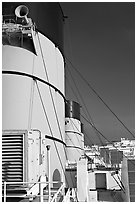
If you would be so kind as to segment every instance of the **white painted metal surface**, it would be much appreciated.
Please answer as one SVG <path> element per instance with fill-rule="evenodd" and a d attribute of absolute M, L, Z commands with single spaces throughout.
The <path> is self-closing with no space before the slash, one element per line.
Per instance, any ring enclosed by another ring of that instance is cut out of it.
<path fill-rule="evenodd" d="M 51 146 L 51 158 L 55 158 L 51 162 L 51 176 L 50 180 L 52 181 L 52 177 L 53 173 L 56 168 L 62 173 L 62 166 L 65 167 L 65 154 L 63 144 L 57 141 L 50 139 L 45 139 L 45 135 L 52 136 L 56 138 L 65 142 L 65 127 L 64 120 L 65 116 L 64 107 L 64 99 L 58 92 L 51 88 L 51 92 L 48 85 L 38 82 L 37 82 L 40 93 L 40 96 L 36 84 L 32 79 L 24 76 L 11 75 L 3 74 L 2 87 L 2 105 L 3 103 L 2 112 L 2 130 L 29 130 L 36 129 L 40 131 L 43 137 L 41 142 L 47 144 Z M 50 40 L 41 34 L 34 31 L 33 36 L 37 55 L 36 55 L 29 51 L 20 47 L 16 47 L 7 45 L 3 45 L 2 56 L 2 62 L 3 70 L 12 71 L 16 71 L 34 75 L 41 78 L 46 81 L 52 84 L 57 88 L 64 94 L 64 62 L 63 57 L 61 53 Z M 62 162 L 61 167 L 60 161 L 56 152 L 55 143 Z M 35 157 L 37 158 L 37 152 L 31 152 L 31 155 L 36 155 Z M 43 145 L 41 154 L 44 155 L 44 145 Z M 33 167 L 29 172 L 30 177 L 32 172 Z M 45 116 L 46 114 L 49 120 L 48 122 Z M 31 163 L 33 163 L 35 159 L 33 158 Z M 43 155 L 43 161 L 45 158 Z M 44 108 L 42 102 L 43 100 Z M 35 170 L 37 172 L 36 167 Z"/>
<path fill-rule="evenodd" d="M 79 120 L 72 118 L 67 118 L 66 117 L 65 122 L 66 141 L 67 148 L 66 148 L 68 160 L 71 162 L 77 162 L 84 153 L 84 136 L 82 132 L 81 134 L 81 122 Z"/>
<path fill-rule="evenodd" d="M 77 162 L 77 193 L 78 201 L 81 202 L 88 202 L 89 200 L 89 193 L 88 178 L 87 163 L 87 159 L 81 159 L 81 160 Z"/>

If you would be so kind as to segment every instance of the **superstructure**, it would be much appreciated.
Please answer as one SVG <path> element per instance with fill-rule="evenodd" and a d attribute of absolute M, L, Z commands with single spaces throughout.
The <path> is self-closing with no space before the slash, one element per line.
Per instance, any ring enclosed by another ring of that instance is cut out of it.
<path fill-rule="evenodd" d="M 83 126 L 80 119 L 80 106 L 77 102 L 66 100 L 65 94 L 64 71 L 65 61 L 63 45 L 63 34 L 64 16 L 59 3 L 17 2 L 4 2 L 2 12 L 3 12 L 2 35 L 2 42 L 3 46 L 2 55 L 2 102 L 3 106 L 2 121 L 2 175 L 3 183 L 2 187 L 3 201 L 23 201 L 60 202 L 97 201 L 102 192 L 107 192 L 106 196 L 111 196 L 121 193 L 121 185 L 115 176 L 120 169 L 107 169 L 103 170 L 96 167 L 92 168 L 88 168 L 89 164 L 89 157 L 85 154 L 84 147 L 84 135 Z M 113 180 L 112 184 L 107 185 L 106 178 L 106 174 L 108 179 Z M 116 185 L 118 186 L 114 193 L 112 186 Z"/>

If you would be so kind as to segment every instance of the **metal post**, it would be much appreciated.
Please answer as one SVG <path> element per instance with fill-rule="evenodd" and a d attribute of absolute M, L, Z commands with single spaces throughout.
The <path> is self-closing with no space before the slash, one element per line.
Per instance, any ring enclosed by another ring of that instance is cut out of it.
<path fill-rule="evenodd" d="M 4 181 L 4 202 L 6 202 L 6 181 Z"/>
<path fill-rule="evenodd" d="M 40 191 L 40 202 L 43 202 L 43 182 L 44 180 L 42 176 L 40 178 L 40 185 L 39 183 Z"/>
<path fill-rule="evenodd" d="M 50 176 L 50 145 L 48 145 L 46 146 L 47 150 L 47 162 L 48 176 L 48 189 L 49 197 L 49 201 L 50 203 L 51 195 L 51 189 Z"/>
<path fill-rule="evenodd" d="M 111 151 L 109 151 L 109 161 L 112 168 L 111 156 Z"/>

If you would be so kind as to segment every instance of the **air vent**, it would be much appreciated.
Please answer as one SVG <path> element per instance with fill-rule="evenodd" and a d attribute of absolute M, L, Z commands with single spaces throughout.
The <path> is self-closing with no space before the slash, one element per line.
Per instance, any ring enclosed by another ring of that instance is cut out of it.
<path fill-rule="evenodd" d="M 10 135 L 4 134 L 6 135 L 2 135 L 2 181 L 13 182 L 22 182 L 23 180 L 23 134 L 17 135 L 19 134 Z"/>

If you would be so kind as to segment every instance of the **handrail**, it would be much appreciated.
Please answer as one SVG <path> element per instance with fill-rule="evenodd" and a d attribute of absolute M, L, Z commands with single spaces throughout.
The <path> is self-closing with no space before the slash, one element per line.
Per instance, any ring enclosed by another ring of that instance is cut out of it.
<path fill-rule="evenodd" d="M 40 184 L 42 188 L 42 184 L 46 184 L 44 185 L 48 186 L 50 182 L 50 184 L 54 184 L 61 183 L 57 181 L 49 182 L 45 181 L 47 182 L 42 181 L 34 182 L 29 182 L 25 181 L 19 182 L 12 182 L 4 181 L 5 182 L 2 182 L 3 187 L 4 185 L 4 193 L 3 194 L 4 202 L 6 202 L 6 198 L 9 197 L 23 197 L 18 195 L 17 196 L 13 195 L 15 196 L 8 196 L 7 193 L 7 185 L 12 184 L 12 185 L 23 184 L 34 184 L 32 187 L 31 185 L 31 188 L 35 187 L 33 186 L 37 184 Z M 39 197 L 44 197 L 43 193 L 44 192 L 40 191 L 40 195 L 36 195 Z M 60 192 L 64 185 L 64 183 L 58 191 L 60 191 L 56 193 L 59 193 Z M 24 196 L 26 197 L 30 196 L 28 195 Z M 35 195 L 31 195 L 32 197 Z"/>
<path fill-rule="evenodd" d="M 44 183 L 49 184 L 49 183 L 51 184 L 62 183 L 57 181 L 49 182 L 39 182 L 41 181 L 37 182 L 24 182 L 26 181 L 22 182 L 24 181 L 20 182 L 12 182 L 3 181 L 3 186 L 5 182 L 7 183 L 5 184 L 35 184 Z"/>
<path fill-rule="evenodd" d="M 70 187 L 67 191 L 66 195 L 64 197 L 63 202 L 69 202 L 70 200 L 70 194 L 71 192 Z M 68 199 L 69 199 L 69 200 L 68 201 Z"/>
<path fill-rule="evenodd" d="M 69 188 L 67 191 L 66 196 L 65 194 L 64 198 L 62 202 L 78 202 L 76 192 L 74 188 Z"/>
<path fill-rule="evenodd" d="M 65 186 L 64 182 L 60 188 L 59 188 L 57 192 L 54 196 L 50 202 L 52 202 L 56 201 L 56 199 L 58 195 L 62 190 Z"/>
<path fill-rule="evenodd" d="M 1 184 L 4 185 L 4 196 L 3 194 L 4 198 L 4 202 L 6 202 L 6 198 L 9 197 L 19 197 L 19 195 L 15 196 L 16 195 L 12 196 L 7 196 L 7 192 L 6 194 L 7 189 L 7 185 L 10 184 L 11 185 L 12 183 L 12 185 L 16 184 L 14 185 L 21 184 L 35 184 L 31 187 L 33 188 L 36 184 L 40 184 L 42 187 L 42 184 L 45 184 L 47 187 L 48 183 L 49 182 L 40 182 L 42 181 L 36 182 L 9 182 L 5 181 Z M 40 194 L 41 192 L 40 197 L 43 197 L 43 193 L 41 191 Z M 25 197 L 27 197 L 26 195 Z"/>

